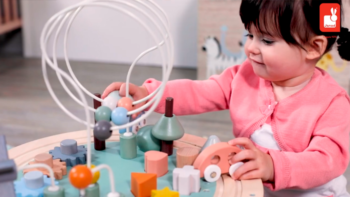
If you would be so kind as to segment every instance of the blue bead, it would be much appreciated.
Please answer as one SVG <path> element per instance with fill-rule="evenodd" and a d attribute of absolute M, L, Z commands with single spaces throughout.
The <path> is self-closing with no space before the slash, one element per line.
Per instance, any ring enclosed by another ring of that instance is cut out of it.
<path fill-rule="evenodd" d="M 127 109 L 126 109 L 122 107 L 119 107 L 115 108 L 112 112 L 111 116 L 112 122 L 116 125 L 121 125 L 125 124 L 129 122 L 129 117 L 127 115 L 127 111 L 128 113 Z"/>
<path fill-rule="evenodd" d="M 124 129 L 120 129 L 119 132 L 121 134 L 125 133 L 126 131 L 125 127 Z"/>

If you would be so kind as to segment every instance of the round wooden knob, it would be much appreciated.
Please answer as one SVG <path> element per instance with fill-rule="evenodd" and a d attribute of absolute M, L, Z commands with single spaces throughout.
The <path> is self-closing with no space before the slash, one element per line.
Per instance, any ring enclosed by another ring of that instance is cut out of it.
<path fill-rule="evenodd" d="M 51 167 L 52 169 L 53 165 L 53 160 L 52 155 L 51 155 L 47 153 L 43 153 L 41 154 L 40 154 L 36 156 L 35 157 L 34 159 L 36 163 L 40 163 L 45 164 Z"/>

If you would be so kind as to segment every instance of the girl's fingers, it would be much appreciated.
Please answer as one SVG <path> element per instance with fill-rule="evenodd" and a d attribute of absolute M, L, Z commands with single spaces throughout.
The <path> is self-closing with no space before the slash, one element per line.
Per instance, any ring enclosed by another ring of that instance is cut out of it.
<path fill-rule="evenodd" d="M 231 159 L 231 161 L 232 163 L 243 162 L 247 160 L 252 160 L 256 159 L 256 153 L 253 151 L 248 149 L 244 149 L 246 150 L 243 150 L 234 155 Z"/>
<path fill-rule="evenodd" d="M 104 90 L 104 91 L 101 97 L 103 99 L 106 97 L 112 92 L 120 89 L 120 86 L 124 83 L 120 82 L 115 82 L 111 84 Z"/>
<path fill-rule="evenodd" d="M 245 147 L 243 148 L 250 149 L 254 149 L 255 147 L 253 143 L 249 138 L 245 138 L 241 137 L 242 138 L 236 138 L 232 140 L 231 139 L 228 143 L 233 146 L 237 146 L 240 145 Z"/>
<path fill-rule="evenodd" d="M 239 179 L 241 180 L 245 180 L 258 179 L 262 178 L 261 176 L 261 172 L 260 174 L 259 170 L 255 169 L 257 170 L 253 170 L 246 173 L 242 175 Z"/>
<path fill-rule="evenodd" d="M 129 95 L 131 96 L 135 99 L 137 99 L 133 96 L 138 93 L 139 87 L 134 84 L 130 83 L 129 84 Z M 123 83 L 120 88 L 120 96 L 125 97 L 126 95 L 126 83 Z"/>
<path fill-rule="evenodd" d="M 243 176 L 251 171 L 256 171 L 254 170 L 258 169 L 257 163 L 253 161 L 250 161 L 245 163 L 237 169 L 233 174 L 233 178 L 236 180 L 238 179 L 242 179 Z"/>

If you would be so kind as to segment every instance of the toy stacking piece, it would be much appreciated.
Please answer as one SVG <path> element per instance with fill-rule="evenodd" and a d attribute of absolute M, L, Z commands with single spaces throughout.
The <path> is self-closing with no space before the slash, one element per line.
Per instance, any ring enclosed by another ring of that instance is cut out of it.
<path fill-rule="evenodd" d="M 147 197 L 151 196 L 151 191 L 157 189 L 157 176 L 156 174 L 148 173 L 131 173 L 131 190 L 132 194 L 136 197 Z"/>
<path fill-rule="evenodd" d="M 150 151 L 152 150 L 156 151 L 160 151 L 160 140 L 159 140 L 153 136 L 151 132 L 153 127 L 153 125 L 148 125 L 139 129 L 139 130 L 137 133 L 137 144 L 140 150 L 144 152 Z"/>
<path fill-rule="evenodd" d="M 234 168 L 235 164 L 231 165 L 229 161 L 231 156 L 241 151 L 238 147 L 232 146 L 230 145 L 226 142 L 221 142 L 210 146 L 202 151 L 202 152 L 196 159 L 193 165 L 196 169 L 200 170 L 200 177 L 204 177 L 206 181 L 211 182 L 217 181 L 220 177 L 222 173 L 223 174 L 228 173 L 232 165 Z"/>
<path fill-rule="evenodd" d="M 29 164 L 40 164 L 38 163 L 46 164 L 51 167 L 54 173 L 55 180 L 56 179 L 60 180 L 64 177 L 63 176 L 67 174 L 66 165 L 66 163 L 65 162 L 61 162 L 60 159 L 57 159 L 53 160 L 52 155 L 51 155 L 47 153 L 41 153 L 43 154 L 36 155 L 33 162 L 29 162 Z M 24 169 L 23 172 L 25 174 L 32 171 L 41 171 L 43 174 L 48 176 L 49 178 L 50 176 L 50 174 L 48 170 L 44 168 L 31 168 L 29 169 Z"/>
<path fill-rule="evenodd" d="M 43 172 L 37 171 L 32 171 L 25 174 L 20 181 L 16 181 L 15 184 L 16 196 L 25 197 L 29 196 L 32 197 L 40 197 L 46 195 L 44 196 L 53 197 L 63 197 L 65 196 L 64 191 L 64 189 L 58 186 L 56 191 L 50 191 L 49 187 L 51 182 L 49 177 L 44 176 Z M 55 184 L 57 185 L 58 183 L 56 180 Z"/>
<path fill-rule="evenodd" d="M 164 175 L 168 172 L 168 155 L 165 153 L 157 151 L 149 151 L 144 154 L 145 162 L 145 169 L 146 173 L 153 173 L 157 174 L 157 177 L 160 177 Z"/>
<path fill-rule="evenodd" d="M 200 151 L 201 152 L 206 148 L 214 144 L 221 142 L 219 138 L 215 135 L 213 135 L 209 136 L 209 137 L 205 143 L 202 147 Z"/>
<path fill-rule="evenodd" d="M 95 116 L 95 123 L 101 120 L 105 120 L 110 121 L 111 117 L 112 109 L 110 109 L 110 111 L 105 108 L 110 106 L 103 106 L 103 108 L 99 108 L 101 107 L 101 102 L 97 100 L 94 99 L 93 101 L 94 109 L 96 109 Z M 104 140 L 100 140 L 94 136 L 94 146 L 95 150 L 105 150 L 106 147 L 105 142 Z M 101 95 L 97 93 L 94 95 L 99 98 L 101 98 Z M 109 117 L 108 119 L 108 115 L 109 113 Z"/>
<path fill-rule="evenodd" d="M 77 144 L 76 140 L 71 139 L 67 139 L 62 141 L 61 140 L 60 147 L 55 147 L 54 149 L 49 151 L 49 152 L 53 157 L 53 159 L 59 159 L 65 162 L 67 167 L 68 166 L 74 166 L 80 164 L 85 164 L 86 162 L 86 158 L 87 150 L 83 145 L 77 146 Z"/>
<path fill-rule="evenodd" d="M 199 153 L 199 151 L 197 148 L 191 147 L 181 147 L 183 148 L 179 148 L 176 152 L 176 156 L 177 168 L 181 168 L 185 166 L 186 165 L 192 165 L 197 157 Z"/>
<path fill-rule="evenodd" d="M 137 144 L 136 135 L 130 132 L 120 135 L 120 154 L 122 158 L 127 159 L 132 159 L 137 157 Z M 129 133 L 132 135 L 127 135 Z"/>
<path fill-rule="evenodd" d="M 168 187 L 166 187 L 161 190 L 152 190 L 151 197 L 180 197 L 180 194 L 179 193 L 175 191 L 171 191 Z"/>
<path fill-rule="evenodd" d="M 161 140 L 161 151 L 167 153 L 168 155 L 172 155 L 173 151 L 173 141 L 181 138 L 184 134 L 184 130 L 182 126 L 176 117 L 173 113 L 173 98 L 169 97 L 166 100 L 166 108 L 165 113 L 152 129 L 152 135 L 158 139 Z"/>
<path fill-rule="evenodd" d="M 200 172 L 199 170 L 195 170 L 193 166 L 187 165 L 182 168 L 175 168 L 173 171 L 173 188 L 175 191 L 179 191 L 180 195 L 189 195 L 194 192 L 196 192 L 195 193 L 200 191 Z"/>
<path fill-rule="evenodd" d="M 9 160 L 8 157 L 7 149 L 6 144 L 6 139 L 4 135 L 0 135 L 0 188 L 1 194 L 7 197 L 15 197 L 15 193 L 13 181 L 17 179 L 17 169 L 14 160 Z"/>

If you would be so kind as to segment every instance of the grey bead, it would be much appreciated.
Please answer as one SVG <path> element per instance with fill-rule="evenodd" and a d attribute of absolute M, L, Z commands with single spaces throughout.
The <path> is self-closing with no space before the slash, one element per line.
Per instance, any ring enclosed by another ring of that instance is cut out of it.
<path fill-rule="evenodd" d="M 94 132 L 94 136 L 98 139 L 102 141 L 104 141 L 111 137 L 112 133 L 111 128 L 112 126 L 110 122 L 109 121 L 101 120 L 96 123 L 93 130 Z"/>

